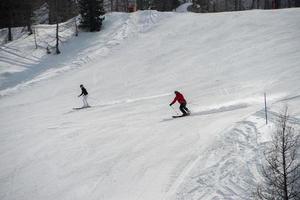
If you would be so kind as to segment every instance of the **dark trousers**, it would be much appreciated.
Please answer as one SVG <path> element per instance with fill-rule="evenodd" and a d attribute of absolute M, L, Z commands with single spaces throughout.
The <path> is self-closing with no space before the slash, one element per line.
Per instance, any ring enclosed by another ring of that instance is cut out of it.
<path fill-rule="evenodd" d="M 190 112 L 188 108 L 186 107 L 186 103 L 181 103 L 179 108 L 180 110 L 183 114 L 184 115 L 191 113 Z"/>

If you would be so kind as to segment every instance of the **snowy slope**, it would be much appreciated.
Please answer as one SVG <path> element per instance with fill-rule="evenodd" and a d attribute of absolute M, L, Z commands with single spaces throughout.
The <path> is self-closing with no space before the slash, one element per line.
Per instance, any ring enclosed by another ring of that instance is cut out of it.
<path fill-rule="evenodd" d="M 27 36 L 19 40 L 14 41 L 1 46 L 0 73 L 0 87 L 1 91 L 0 96 L 5 95 L 15 91 L 25 86 L 41 79 L 39 76 L 46 77 L 42 74 L 54 75 L 61 72 L 79 67 L 88 62 L 94 54 L 93 53 L 94 49 L 98 50 L 96 54 L 99 56 L 100 47 L 102 50 L 102 55 L 106 53 L 110 45 L 103 45 L 109 42 L 120 39 L 111 37 L 115 32 L 120 33 L 123 26 L 122 26 L 128 17 L 121 14 L 120 15 L 125 17 L 118 17 L 118 13 L 106 20 L 104 25 L 109 24 L 110 26 L 100 36 L 87 33 L 79 33 L 79 37 L 75 39 L 75 27 L 69 26 L 74 24 L 74 18 L 65 23 L 60 24 L 60 39 L 62 43 L 62 56 L 46 55 L 46 48 L 49 44 L 51 47 L 55 46 L 55 25 L 35 25 L 36 30 L 38 49 L 35 49 L 34 35 Z M 110 20 L 114 20 L 114 24 L 110 23 Z M 73 44 L 76 40 L 77 44 Z M 53 48 L 52 52 L 56 52 Z M 96 40 L 98 43 L 94 44 Z"/>
<path fill-rule="evenodd" d="M 295 123 L 299 123 L 300 113 L 299 103 L 300 89 L 299 79 L 300 71 L 299 9 L 255 11 L 209 14 L 177 13 L 162 13 L 151 11 L 123 14 L 114 13 L 107 16 L 103 32 L 97 33 L 85 33 L 64 43 L 61 56 L 40 57 L 35 65 L 27 65 L 32 69 L 25 69 L 18 73 L 13 73 L 2 77 L 0 113 L 0 199 L 90 199 L 118 200 L 123 199 L 251 199 L 249 193 L 259 179 L 260 147 L 265 141 L 259 139 L 272 128 L 263 124 L 263 92 L 267 91 L 270 109 L 275 115 L 286 102 L 290 106 Z M 174 120 L 170 117 L 175 113 L 168 105 L 172 98 L 175 89 L 183 92 L 187 98 L 189 107 L 193 111 L 193 116 Z M 81 100 L 76 96 L 80 93 L 79 84 L 84 84 L 90 93 L 89 102 L 93 107 L 75 112 L 71 108 L 81 106 Z"/>

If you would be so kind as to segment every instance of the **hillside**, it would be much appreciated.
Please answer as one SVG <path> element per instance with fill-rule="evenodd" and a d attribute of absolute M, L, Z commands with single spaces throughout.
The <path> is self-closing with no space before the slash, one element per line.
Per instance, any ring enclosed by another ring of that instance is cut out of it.
<path fill-rule="evenodd" d="M 286 103 L 289 107 L 294 123 L 300 126 L 300 28 L 299 24 L 300 8 L 279 10 L 257 10 L 240 12 L 205 14 L 181 13 L 163 13 L 152 11 L 137 12 L 132 14 L 114 13 L 107 15 L 102 32 L 96 33 L 80 33 L 79 37 L 73 37 L 71 33 L 65 33 L 66 39 L 61 48 L 62 54 L 45 56 L 41 50 L 29 50 L 33 37 L 22 38 L 1 47 L 0 60 L 0 199 L 7 200 L 17 199 L 70 200 L 94 199 L 115 200 L 126 199 L 130 200 L 217 199 L 251 199 L 251 193 L 260 179 L 259 171 L 262 155 L 261 147 L 268 141 L 268 133 L 272 130 L 275 117 Z M 173 120 L 171 116 L 177 114 L 168 106 L 174 97 L 173 90 L 180 90 L 186 97 L 193 116 Z M 91 108 L 75 111 L 71 108 L 81 106 L 79 84 L 84 84 L 88 90 Z M 263 92 L 267 93 L 270 118 L 269 126 L 264 125 Z"/>

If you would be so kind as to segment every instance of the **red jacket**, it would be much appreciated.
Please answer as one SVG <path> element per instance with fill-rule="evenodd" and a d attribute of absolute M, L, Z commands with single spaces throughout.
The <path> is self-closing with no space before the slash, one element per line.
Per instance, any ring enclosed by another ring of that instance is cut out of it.
<path fill-rule="evenodd" d="M 177 92 L 175 97 L 171 104 L 169 105 L 173 105 L 177 100 L 179 102 L 177 103 L 183 104 L 181 103 L 186 103 L 186 101 L 184 97 L 181 93 Z"/>

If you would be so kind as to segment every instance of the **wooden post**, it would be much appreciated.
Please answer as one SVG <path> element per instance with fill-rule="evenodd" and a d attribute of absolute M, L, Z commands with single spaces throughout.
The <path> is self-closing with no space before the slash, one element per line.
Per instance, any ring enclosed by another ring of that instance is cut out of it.
<path fill-rule="evenodd" d="M 11 26 L 9 26 L 8 29 L 8 41 L 12 41 L 13 40 L 12 37 L 13 39 L 12 35 Z"/>
<path fill-rule="evenodd" d="M 56 54 L 60 54 L 59 45 L 59 33 L 58 35 L 59 29 L 59 24 L 57 20 L 56 27 Z"/>
<path fill-rule="evenodd" d="M 33 31 L 35 44 L 36 50 L 38 48 L 37 44 L 36 35 L 36 28 L 34 28 Z"/>
<path fill-rule="evenodd" d="M 61 53 L 59 49 L 59 29 L 58 14 L 58 0 L 55 1 L 56 5 L 56 54 L 60 54 Z"/>
<path fill-rule="evenodd" d="M 266 124 L 268 124 L 267 113 L 267 106 L 266 93 L 264 93 L 264 97 L 265 107 L 265 112 Z"/>
<path fill-rule="evenodd" d="M 74 18 L 75 24 L 75 36 L 78 36 L 78 29 L 76 17 Z"/>

